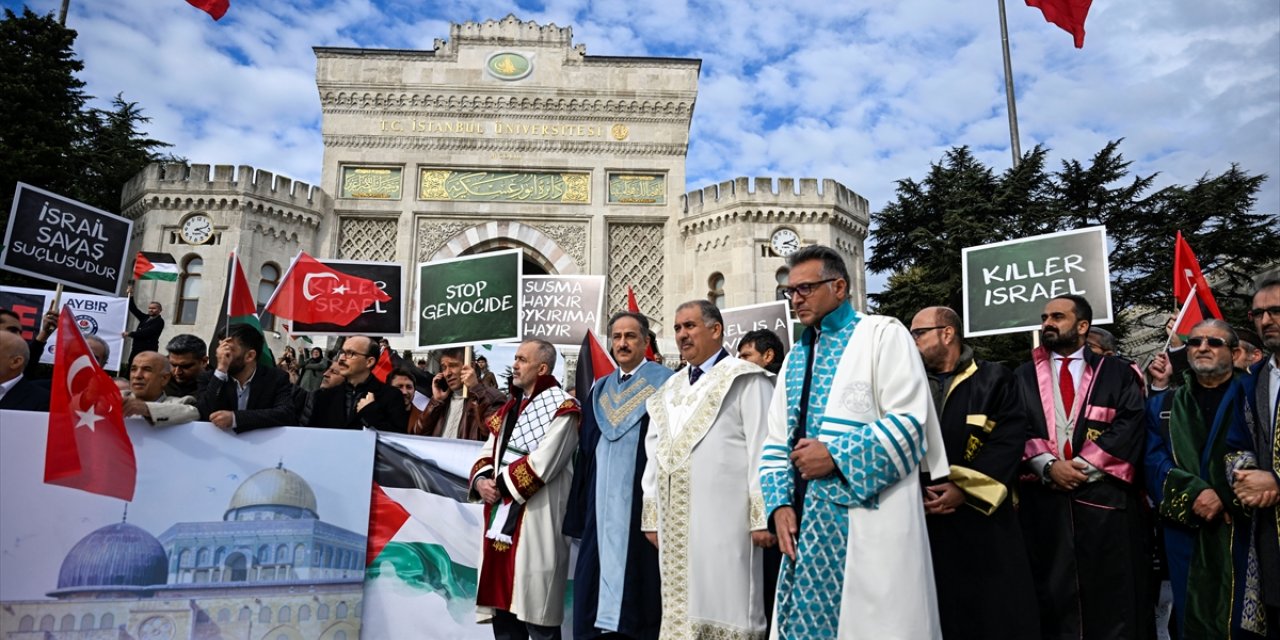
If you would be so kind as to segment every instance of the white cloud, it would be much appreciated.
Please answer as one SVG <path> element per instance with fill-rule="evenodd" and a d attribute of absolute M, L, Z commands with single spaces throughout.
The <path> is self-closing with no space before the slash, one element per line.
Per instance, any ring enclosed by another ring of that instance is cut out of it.
<path fill-rule="evenodd" d="M 103 4 L 78 0 L 70 12 L 89 92 L 105 100 L 121 91 L 153 117 L 151 135 L 175 143 L 173 151 L 196 162 L 249 164 L 315 183 L 321 172 L 320 111 L 314 81 L 314 45 L 429 49 L 434 39 L 448 37 L 449 22 L 503 18 L 508 14 L 574 28 L 575 40 L 596 55 L 652 55 L 702 58 L 703 68 L 687 166 L 690 190 L 741 175 L 836 178 L 868 198 L 875 212 L 893 197 L 895 180 L 921 176 L 952 145 L 968 145 L 998 172 L 1010 164 L 998 22 L 994 5 L 910 0 L 873 5 L 810 0 L 783 3 L 761 0 L 674 0 L 659 7 L 617 0 L 548 0 L 536 11 L 498 0 L 449 0 L 427 3 L 404 0 L 291 0 L 265 4 L 236 1 L 221 24 L 177 0 L 120 0 Z M 1125 137 L 1121 150 L 1139 174 L 1160 173 L 1160 187 L 1222 172 L 1236 161 L 1249 173 L 1268 173 L 1257 207 L 1272 214 L 1280 210 L 1280 4 L 1253 0 L 1175 1 L 1160 3 L 1094 3 L 1084 50 L 1073 49 L 1070 35 L 1044 21 L 1039 11 L 1011 1 L 1008 12 L 1023 150 L 1040 143 L 1051 148 L 1050 167 L 1070 158 L 1086 160 L 1110 140 Z M 36 0 L 36 11 L 56 11 L 58 0 Z"/>

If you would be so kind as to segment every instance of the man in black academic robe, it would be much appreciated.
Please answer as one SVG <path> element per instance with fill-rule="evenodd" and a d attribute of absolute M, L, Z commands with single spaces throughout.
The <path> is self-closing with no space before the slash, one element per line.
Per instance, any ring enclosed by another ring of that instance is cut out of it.
<path fill-rule="evenodd" d="M 1039 599 L 1042 633 L 1045 640 L 1092 638 L 1145 638 L 1153 625 L 1146 585 L 1148 571 L 1147 528 L 1140 495 L 1145 431 L 1143 394 L 1133 371 L 1121 360 L 1097 355 L 1084 346 L 1093 310 L 1081 296 L 1067 295 L 1050 300 L 1042 316 L 1042 344 L 1014 374 L 1029 421 L 1019 513 Z"/>
<path fill-rule="evenodd" d="M 911 332 L 924 361 L 951 471 L 949 477 L 930 481 L 923 490 L 943 638 L 950 640 L 1038 640 L 1040 632 L 1035 592 L 1021 530 L 1013 504 L 1012 490 L 1023 455 L 1027 421 L 1010 371 L 1002 365 L 974 359 L 972 349 L 961 340 L 962 325 L 956 312 L 943 306 L 922 309 L 912 321 Z"/>
<path fill-rule="evenodd" d="M 614 316 L 609 324 L 613 355 L 620 369 L 599 380 L 585 396 L 574 477 L 562 533 L 580 540 L 574 576 L 574 639 L 585 640 L 602 636 L 657 640 L 662 617 L 658 552 L 641 531 L 642 494 L 641 481 L 647 459 L 643 443 L 650 423 L 644 401 L 673 373 L 663 366 L 644 360 L 649 341 L 647 318 L 624 311 Z M 602 499 L 620 507 L 602 516 L 598 508 Z M 630 508 L 621 508 L 623 497 L 630 497 Z M 628 473 L 616 466 L 633 463 Z M 625 556 L 625 565 L 616 561 Z"/>

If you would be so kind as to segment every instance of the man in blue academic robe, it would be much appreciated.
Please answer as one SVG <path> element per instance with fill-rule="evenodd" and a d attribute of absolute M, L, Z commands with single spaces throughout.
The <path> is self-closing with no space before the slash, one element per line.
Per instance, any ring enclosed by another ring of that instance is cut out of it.
<path fill-rule="evenodd" d="M 596 382 L 583 401 L 583 415 L 574 480 L 563 532 L 581 541 L 574 577 L 574 638 L 586 639 L 604 636 L 651 640 L 658 637 L 662 616 L 657 550 L 640 531 L 642 499 L 641 479 L 647 460 L 643 443 L 650 423 L 645 401 L 673 374 L 669 369 L 645 359 L 650 334 L 647 318 L 637 313 L 621 312 L 610 318 L 609 329 L 612 352 L 619 369 Z"/>

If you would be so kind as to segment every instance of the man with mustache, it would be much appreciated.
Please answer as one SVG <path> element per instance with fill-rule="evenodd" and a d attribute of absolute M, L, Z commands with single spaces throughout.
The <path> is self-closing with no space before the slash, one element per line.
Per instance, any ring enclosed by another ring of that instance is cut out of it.
<path fill-rule="evenodd" d="M 943 635 L 948 640 L 1024 640 L 1039 635 L 1034 588 L 1012 493 L 1026 440 L 1026 418 L 1010 371 L 1002 365 L 975 358 L 973 350 L 963 339 L 961 317 L 949 307 L 928 307 L 914 315 L 910 331 L 928 374 L 930 392 L 938 414 L 950 469 L 948 478 L 933 479 L 925 486 L 924 499 Z"/>
<path fill-rule="evenodd" d="M 1152 399 L 1147 411 L 1148 441 L 1146 458 L 1147 488 L 1161 518 L 1179 635 L 1184 638 L 1241 638 L 1240 618 L 1245 608 L 1244 571 L 1247 558 L 1249 529 L 1244 507 L 1234 500 L 1227 474 L 1228 431 L 1238 423 L 1243 426 L 1248 393 L 1242 376 L 1234 373 L 1233 360 L 1240 350 L 1239 339 L 1227 323 L 1211 318 L 1194 325 L 1186 342 L 1190 369 L 1181 387 Z"/>
<path fill-rule="evenodd" d="M 831 248 L 814 245 L 789 255 L 789 285 L 783 290 L 806 330 L 785 360 L 769 411 L 769 432 L 761 454 L 760 474 L 765 506 L 784 556 L 773 621 L 778 640 L 806 640 L 812 638 L 886 638 L 924 640 L 941 638 L 925 514 L 921 504 L 921 476 L 947 477 L 948 465 L 923 366 L 907 329 L 895 318 L 858 313 L 850 302 L 850 275 L 840 254 Z"/>
<path fill-rule="evenodd" d="M 1051 299 L 1042 312 L 1041 346 L 1032 351 L 1032 359 L 1014 372 L 1030 427 L 1024 453 L 1024 481 L 1020 483 L 1020 515 L 1040 606 L 1041 628 L 1044 640 L 1145 637 L 1152 620 L 1146 600 L 1146 532 L 1141 513 L 1139 475 L 1145 439 L 1142 389 L 1132 370 L 1120 359 L 1097 355 L 1085 346 L 1092 319 L 1092 307 L 1082 296 L 1066 295 Z"/>
<path fill-rule="evenodd" d="M 1271 352 L 1270 357 L 1252 366 L 1250 376 L 1246 380 L 1247 397 L 1251 406 L 1251 421 L 1243 427 L 1237 426 L 1229 433 L 1229 444 L 1234 451 L 1230 461 L 1231 479 L 1234 494 L 1241 504 L 1252 511 L 1254 522 L 1254 544 L 1259 577 L 1260 594 L 1270 638 L 1280 638 L 1280 278 L 1262 282 L 1253 296 L 1250 315 L 1263 347 Z"/>
<path fill-rule="evenodd" d="M 642 479 L 643 505 L 641 528 L 658 551 L 662 583 L 661 638 L 736 638 L 762 640 L 767 632 L 762 592 L 762 547 L 770 541 L 757 470 L 771 392 L 766 371 L 730 355 L 722 346 L 724 325 L 719 309 L 705 299 L 682 303 L 675 312 L 675 340 L 688 367 L 670 377 L 646 402 L 651 421 L 644 445 L 648 459 Z"/>
<path fill-rule="evenodd" d="M 608 323 L 612 354 L 619 368 L 582 391 L 584 408 L 573 487 L 564 533 L 581 541 L 574 577 L 574 637 L 583 640 L 598 637 L 644 639 L 657 639 L 661 617 L 658 554 L 640 530 L 642 499 L 641 478 L 648 460 L 643 444 L 650 428 L 650 417 L 645 402 L 668 380 L 673 371 L 644 359 L 649 343 L 649 320 L 639 313 L 619 312 Z"/>

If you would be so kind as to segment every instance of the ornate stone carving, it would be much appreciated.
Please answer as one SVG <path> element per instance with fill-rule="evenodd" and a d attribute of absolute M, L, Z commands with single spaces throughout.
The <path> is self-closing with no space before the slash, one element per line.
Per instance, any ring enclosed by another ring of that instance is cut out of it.
<path fill-rule="evenodd" d="M 587 229 L 585 225 L 575 224 L 531 224 L 554 241 L 563 250 L 573 258 L 583 272 L 587 271 L 586 254 L 586 247 Z"/>
<path fill-rule="evenodd" d="M 396 257 L 397 233 L 397 221 L 393 219 L 344 217 L 340 219 L 339 236 L 339 258 L 344 259 L 375 261 L 394 261 Z"/>
<path fill-rule="evenodd" d="M 416 227 L 416 249 L 415 254 L 418 262 L 430 261 L 435 253 L 448 241 L 466 229 L 475 226 L 475 222 L 443 221 L 427 218 L 419 218 Z"/>
<path fill-rule="evenodd" d="M 614 309 L 625 308 L 628 284 L 632 287 L 641 311 L 652 317 L 657 317 L 664 307 L 663 293 L 664 275 L 663 224 L 612 223 L 608 228 L 610 264 L 609 269 L 609 288 L 607 308 Z"/>

